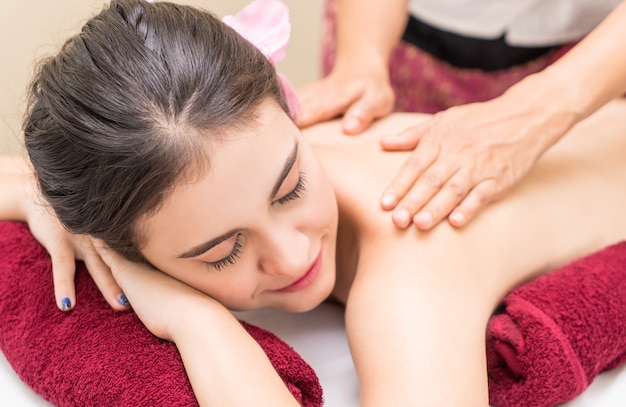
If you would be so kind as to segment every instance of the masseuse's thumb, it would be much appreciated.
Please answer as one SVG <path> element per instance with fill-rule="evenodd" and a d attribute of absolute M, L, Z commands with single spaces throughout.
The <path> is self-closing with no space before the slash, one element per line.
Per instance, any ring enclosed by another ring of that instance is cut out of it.
<path fill-rule="evenodd" d="M 381 118 L 386 116 L 393 110 L 394 98 L 393 93 L 383 92 L 373 92 L 369 91 L 364 93 L 362 97 L 353 103 L 346 112 L 342 121 L 342 125 L 344 133 L 353 135 L 361 133 L 369 127 L 375 119 Z"/>
<path fill-rule="evenodd" d="M 415 149 L 421 139 L 427 134 L 429 127 L 425 122 L 424 124 L 420 124 L 407 128 L 400 132 L 387 135 L 382 138 L 380 142 L 382 149 L 389 151 L 406 151 Z"/>

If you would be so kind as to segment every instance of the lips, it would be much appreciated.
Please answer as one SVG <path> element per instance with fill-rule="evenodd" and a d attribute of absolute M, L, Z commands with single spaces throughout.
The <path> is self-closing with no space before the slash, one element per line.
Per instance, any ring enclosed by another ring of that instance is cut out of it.
<path fill-rule="evenodd" d="M 311 266 L 303 276 L 288 286 L 276 291 L 281 292 L 294 292 L 302 290 L 310 286 L 317 277 L 321 269 L 322 259 L 322 253 L 321 250 L 317 257 Z"/>

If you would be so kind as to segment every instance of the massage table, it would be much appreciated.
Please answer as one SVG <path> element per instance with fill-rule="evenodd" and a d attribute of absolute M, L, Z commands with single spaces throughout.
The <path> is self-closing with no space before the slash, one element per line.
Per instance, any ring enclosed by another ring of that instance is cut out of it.
<path fill-rule="evenodd" d="M 357 380 L 346 339 L 342 307 L 332 304 L 323 304 L 314 310 L 303 314 L 293 314 L 270 310 L 261 310 L 236 314 L 239 318 L 266 329 L 276 334 L 294 348 L 316 371 L 324 390 L 325 407 L 355 407 L 359 405 Z M 562 407 L 626 407 L 626 365 L 617 368 L 599 375 L 588 389 L 580 396 L 574 400 L 562 405 Z M 0 406 L 45 407 L 52 405 L 21 382 L 2 354 L 0 358 Z"/>

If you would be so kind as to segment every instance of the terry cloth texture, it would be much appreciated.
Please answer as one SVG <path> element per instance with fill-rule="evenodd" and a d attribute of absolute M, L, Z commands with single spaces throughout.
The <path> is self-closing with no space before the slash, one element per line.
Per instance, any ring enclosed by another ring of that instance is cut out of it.
<path fill-rule="evenodd" d="M 584 391 L 599 373 L 613 368 L 626 361 L 626 240 L 606 248 L 541 277 L 512 291 L 504 300 L 500 312 L 492 317 L 488 325 L 487 345 L 490 403 L 496 407 L 539 407 L 554 406 L 572 399 Z"/>
<path fill-rule="evenodd" d="M 14 222 L 0 222 L 0 348 L 21 379 L 55 406 L 198 406 L 175 345 L 154 336 L 144 327 L 134 313 L 115 311 L 108 306 L 82 263 L 77 264 L 76 289 L 80 304 L 73 311 L 65 313 L 58 310 L 54 302 L 51 262 L 44 248 L 35 241 L 25 224 Z M 322 405 L 322 390 L 317 377 L 311 367 L 289 346 L 270 332 L 242 322 L 249 333 L 261 346 L 292 393 L 304 406 L 315 407 Z"/>

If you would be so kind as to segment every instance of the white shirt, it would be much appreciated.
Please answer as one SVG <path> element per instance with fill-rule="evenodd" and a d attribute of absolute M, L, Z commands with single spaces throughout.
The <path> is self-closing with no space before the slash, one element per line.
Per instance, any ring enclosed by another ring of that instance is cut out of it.
<path fill-rule="evenodd" d="M 514 46 L 539 47 L 561 44 L 580 39 L 595 28 L 622 0 L 409 0 L 409 12 L 418 19 L 439 29 L 474 38 L 495 39 L 504 35 L 507 43 Z"/>

